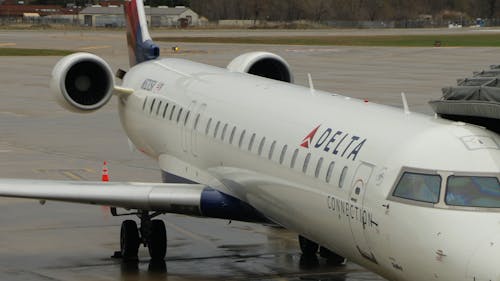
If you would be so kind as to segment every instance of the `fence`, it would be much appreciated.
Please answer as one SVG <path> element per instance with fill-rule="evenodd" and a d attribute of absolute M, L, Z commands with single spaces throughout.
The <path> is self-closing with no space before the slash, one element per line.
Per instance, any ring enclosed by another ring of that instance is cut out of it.
<path fill-rule="evenodd" d="M 476 25 L 475 21 L 469 21 L 465 20 L 452 22 L 445 20 L 430 21 L 428 20 L 412 20 L 390 21 L 340 21 L 333 20 L 329 21 L 316 22 L 308 21 L 298 21 L 299 26 L 308 26 L 312 28 L 322 26 L 337 28 L 433 28 L 448 27 L 449 23 L 459 24 L 465 27 Z M 123 27 L 125 24 L 124 19 L 120 16 L 109 15 L 95 16 L 91 25 L 85 19 L 80 19 L 78 15 L 52 15 L 43 17 L 10 17 L 8 16 L 0 17 L 0 25 L 14 25 L 18 24 L 35 25 L 62 25 L 85 26 L 108 27 Z M 293 23 L 277 22 L 258 21 L 256 26 L 253 21 L 237 21 L 234 27 L 247 28 L 295 26 Z M 154 27 L 167 26 L 178 26 L 179 23 L 166 16 L 151 16 L 150 21 L 150 25 Z M 500 26 L 500 18 L 484 20 L 484 27 Z M 209 23 L 210 27 L 227 26 L 227 20 L 219 25 L 216 23 Z"/>

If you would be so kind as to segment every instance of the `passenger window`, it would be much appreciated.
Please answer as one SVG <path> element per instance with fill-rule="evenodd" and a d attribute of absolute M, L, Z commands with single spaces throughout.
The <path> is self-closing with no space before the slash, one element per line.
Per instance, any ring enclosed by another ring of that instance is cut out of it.
<path fill-rule="evenodd" d="M 306 173 L 307 171 L 308 165 L 309 167 L 309 162 L 311 157 L 311 153 L 309 153 L 305 156 L 307 157 L 305 158 L 302 170 L 303 173 Z"/>
<path fill-rule="evenodd" d="M 166 116 L 166 114 L 169 104 L 170 103 L 166 103 L 165 107 L 163 111 L 163 115 L 162 115 L 164 119 Z"/>
<path fill-rule="evenodd" d="M 329 183 L 330 183 L 332 175 L 333 175 L 334 168 L 335 166 L 335 162 L 333 161 L 331 162 L 330 163 L 327 171 L 326 178 L 326 182 Z"/>
<path fill-rule="evenodd" d="M 148 100 L 148 98 L 147 96 L 144 100 L 142 108 L 143 112 L 145 110 L 146 104 Z"/>
<path fill-rule="evenodd" d="M 500 208 L 500 186 L 498 178 L 494 177 L 461 176 L 450 176 L 447 181 L 447 187 L 445 200 L 446 204 L 456 206 L 458 206 L 492 208 Z"/>
<path fill-rule="evenodd" d="M 285 145 L 284 145 L 281 152 L 279 162 L 281 164 L 283 164 L 285 156 L 286 156 L 287 148 L 289 146 Z"/>
<path fill-rule="evenodd" d="M 439 175 L 425 174 L 420 173 L 404 172 L 395 189 L 393 193 L 393 196 L 416 201 L 431 203 L 436 203 L 439 201 L 439 197 L 441 182 L 441 178 Z"/>
<path fill-rule="evenodd" d="M 254 133 L 253 133 L 250 139 L 248 149 L 250 151 L 252 150 L 254 141 L 255 141 L 256 134 Z"/>
<path fill-rule="evenodd" d="M 194 130 L 197 130 L 198 124 L 199 124 L 200 114 L 198 113 L 195 119 L 194 128 L 193 126 Z"/>
<path fill-rule="evenodd" d="M 268 158 L 269 159 L 271 160 L 273 156 L 275 147 L 276 145 L 276 141 L 273 141 L 273 142 L 270 149 L 269 153 Z"/>
<path fill-rule="evenodd" d="M 216 138 L 217 136 L 217 135 L 220 125 L 221 122 L 219 121 L 217 121 L 214 132 L 213 137 Z"/>
<path fill-rule="evenodd" d="M 233 143 L 235 132 L 236 134 L 236 126 L 234 126 L 231 132 L 229 142 L 231 144 Z"/>
<path fill-rule="evenodd" d="M 153 99 L 153 100 L 150 106 L 150 115 L 152 113 L 156 100 L 157 99 Z"/>
<path fill-rule="evenodd" d="M 162 102 L 160 99 L 160 101 L 157 108 L 156 113 L 156 115 L 159 115 L 160 107 L 162 106 Z"/>
<path fill-rule="evenodd" d="M 226 123 L 223 128 L 221 136 L 221 140 L 224 141 L 227 130 L 228 124 Z"/>
<path fill-rule="evenodd" d="M 186 126 L 188 122 L 190 114 L 190 111 L 187 111 L 184 121 L 184 126 Z"/>
<path fill-rule="evenodd" d="M 169 120 L 172 121 L 173 117 L 176 107 L 176 106 L 175 104 L 172 108 L 171 112 L 170 113 Z"/>
<path fill-rule="evenodd" d="M 260 142 L 258 150 L 258 154 L 259 156 L 262 155 L 263 148 L 265 144 L 266 139 L 267 138 L 263 137 Z"/>
<path fill-rule="evenodd" d="M 183 108 L 180 108 L 178 113 L 177 116 L 176 122 L 179 123 L 181 115 L 183 111 Z"/>
<path fill-rule="evenodd" d="M 208 135 L 210 129 L 211 121 L 212 123 L 212 118 L 210 118 L 207 123 L 205 131 L 205 135 Z"/>
<path fill-rule="evenodd" d="M 321 171 L 321 169 L 323 161 L 323 157 L 322 157 L 318 160 L 315 172 L 315 177 L 318 178 Z"/>
<path fill-rule="evenodd" d="M 290 165 L 291 166 L 289 167 L 293 169 L 295 166 L 296 160 L 298 156 L 299 151 L 300 150 L 296 149 L 295 150 L 292 157 Z"/>
<path fill-rule="evenodd" d="M 240 149 L 242 147 L 243 141 L 245 136 L 246 130 L 243 130 L 240 136 L 238 147 L 239 146 Z"/>
<path fill-rule="evenodd" d="M 347 174 L 348 170 L 348 168 L 346 165 L 342 170 L 339 180 L 339 188 L 342 188 L 344 184 L 345 178 Z"/>

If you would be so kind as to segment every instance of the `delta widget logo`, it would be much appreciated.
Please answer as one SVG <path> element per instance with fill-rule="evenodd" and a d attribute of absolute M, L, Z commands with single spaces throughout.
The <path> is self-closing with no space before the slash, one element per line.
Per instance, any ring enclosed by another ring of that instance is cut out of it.
<path fill-rule="evenodd" d="M 314 137 L 318 130 L 321 125 L 319 125 L 308 134 L 303 140 L 301 146 L 308 149 L 311 144 Z"/>

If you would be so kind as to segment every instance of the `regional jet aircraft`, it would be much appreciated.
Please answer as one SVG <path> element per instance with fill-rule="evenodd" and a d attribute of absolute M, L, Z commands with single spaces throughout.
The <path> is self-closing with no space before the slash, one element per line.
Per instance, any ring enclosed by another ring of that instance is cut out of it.
<path fill-rule="evenodd" d="M 414 113 L 295 85 L 289 66 L 282 57 L 266 52 L 250 52 L 237 57 L 225 69 L 182 59 L 159 59 L 159 50 L 148 33 L 142 1 L 126 0 L 125 7 L 130 64 L 129 71 L 118 71 L 116 79 L 123 81 L 118 85 L 108 64 L 102 59 L 89 53 L 76 53 L 63 58 L 52 71 L 51 88 L 62 106 L 74 112 L 92 112 L 105 105 L 114 94 L 119 99 L 118 110 L 122 125 L 133 145 L 140 151 L 158 161 L 165 183 L 111 183 L 4 179 L 0 181 L 0 196 L 104 205 L 129 210 L 140 219 L 140 226 L 132 219 L 122 223 L 120 242 L 122 256 L 126 259 L 136 259 L 140 244 L 147 246 L 152 259 L 164 259 L 167 246 L 165 224 L 156 217 L 165 213 L 177 213 L 195 216 L 275 224 L 296 232 L 304 255 L 320 254 L 339 264 L 347 258 L 391 280 L 421 281 L 426 280 L 500 280 L 500 186 L 500 135 L 480 126 Z"/>

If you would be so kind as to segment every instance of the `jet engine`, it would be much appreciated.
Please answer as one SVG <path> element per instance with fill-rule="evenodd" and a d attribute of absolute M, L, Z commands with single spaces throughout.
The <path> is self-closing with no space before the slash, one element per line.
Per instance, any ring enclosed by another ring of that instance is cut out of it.
<path fill-rule="evenodd" d="M 288 63 L 281 57 L 275 54 L 267 52 L 250 52 L 241 55 L 232 60 L 227 67 L 230 71 L 246 73 L 281 81 L 290 83 L 294 83 L 294 79 Z"/>
<path fill-rule="evenodd" d="M 76 53 L 62 58 L 55 66 L 52 72 L 52 77 L 50 83 L 50 87 L 52 92 L 55 96 L 58 103 L 64 108 L 74 112 L 78 112 L 82 113 L 91 112 L 100 108 L 106 104 L 110 99 L 113 93 L 114 85 L 114 78 L 110 66 L 101 58 L 95 55 L 87 53 Z"/>

